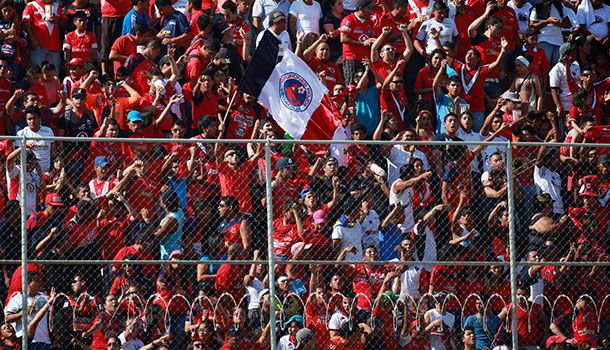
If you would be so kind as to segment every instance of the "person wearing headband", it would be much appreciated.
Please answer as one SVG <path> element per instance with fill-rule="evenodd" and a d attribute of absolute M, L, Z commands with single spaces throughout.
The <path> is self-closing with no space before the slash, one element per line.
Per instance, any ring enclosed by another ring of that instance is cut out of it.
<path fill-rule="evenodd" d="M 511 84 L 510 90 L 516 92 L 524 106 L 527 106 L 527 110 L 523 112 L 536 111 L 540 111 L 542 107 L 542 97 L 543 99 L 542 86 L 539 77 L 535 74 L 534 74 L 529 70 L 531 57 L 527 57 L 520 55 L 515 58 L 515 76 Z"/>

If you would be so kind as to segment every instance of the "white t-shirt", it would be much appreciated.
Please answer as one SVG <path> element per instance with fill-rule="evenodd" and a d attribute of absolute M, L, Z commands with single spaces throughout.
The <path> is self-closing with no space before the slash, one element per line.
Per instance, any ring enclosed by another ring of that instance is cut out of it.
<path fill-rule="evenodd" d="M 296 344 L 291 342 L 290 340 L 290 336 L 287 334 L 280 338 L 276 348 L 278 350 L 292 350 L 296 349 Z"/>
<path fill-rule="evenodd" d="M 400 167 L 405 164 L 407 164 L 410 157 L 410 153 L 402 148 L 402 145 L 396 145 L 391 148 L 390 156 L 387 158 L 388 170 L 388 184 L 391 184 L 399 178 L 400 171 Z M 413 153 L 413 158 L 417 158 L 421 160 L 423 165 L 424 170 L 428 171 L 430 167 L 428 160 L 426 156 L 422 151 L 416 149 Z"/>
<path fill-rule="evenodd" d="M 407 270 L 402 273 L 400 277 L 400 293 L 399 300 L 406 302 L 409 300 L 408 296 L 409 296 L 415 299 L 419 298 L 421 295 L 419 290 L 420 286 L 420 277 L 423 267 L 421 266 L 409 266 Z"/>
<path fill-rule="evenodd" d="M 439 33 L 439 41 L 443 46 L 449 43 L 453 42 L 453 38 L 458 35 L 457 28 L 453 20 L 446 18 L 442 21 L 444 22 L 439 22 L 434 19 L 429 19 L 423 22 L 415 39 L 426 42 L 426 47 L 425 49 L 427 54 L 431 54 L 434 49 L 438 48 L 434 40 L 431 39 L 430 34 L 430 29 L 436 29 Z"/>
<path fill-rule="evenodd" d="M 348 158 L 344 150 L 347 149 L 348 144 L 331 144 L 329 148 L 330 156 L 336 158 L 339 166 L 347 166 Z M 351 128 L 348 126 L 346 129 L 341 123 L 336 130 L 333 136 L 333 140 L 351 140 Z"/>
<path fill-rule="evenodd" d="M 529 25 L 529 20 L 531 11 L 533 7 L 528 1 L 520 8 L 516 5 L 514 1 L 508 1 L 507 6 L 511 8 L 515 11 L 516 16 L 519 26 L 519 32 L 522 33 L 526 30 Z"/>
<path fill-rule="evenodd" d="M 457 137 L 465 141 L 482 141 L 484 138 L 480 135 L 482 134 L 472 131 L 469 134 L 460 127 L 456 134 Z M 478 173 L 479 169 L 480 157 L 475 157 L 472 161 L 470 165 L 471 171 Z M 469 151 L 474 150 L 478 145 L 467 145 Z"/>
<path fill-rule="evenodd" d="M 122 332 L 118 337 L 118 338 L 121 342 L 121 350 L 138 350 L 143 347 L 146 345 L 142 342 L 142 340 L 136 338 L 134 339 L 126 340 L 124 331 L 123 333 Z"/>
<path fill-rule="evenodd" d="M 34 343 L 40 343 L 51 344 L 51 341 L 48 328 L 48 311 L 40 321 L 36 328 L 35 334 L 31 341 Z M 28 296 L 27 301 L 27 306 L 32 306 L 31 310 L 28 314 L 28 322 L 32 321 L 39 310 L 47 303 L 47 299 L 44 293 L 39 292 L 36 296 L 32 297 Z M 5 316 L 18 313 L 23 310 L 23 301 L 22 294 L 18 293 L 10 299 L 4 311 L 5 312 Z M 21 338 L 23 334 L 22 327 L 22 319 L 20 318 L 11 325 L 15 328 L 17 337 Z"/>
<path fill-rule="evenodd" d="M 349 317 L 338 311 L 336 311 L 331 317 L 328 323 L 328 330 L 332 330 L 336 331 L 340 330 L 342 326 L 348 322 L 349 322 Z"/>
<path fill-rule="evenodd" d="M 352 246 L 356 247 L 357 251 L 356 253 L 348 253 L 345 258 L 345 261 L 362 261 L 363 256 L 362 243 L 362 239 L 364 235 L 362 227 L 360 223 L 356 221 L 352 224 L 346 225 L 340 224 L 336 224 L 333 229 L 331 238 L 334 240 L 339 238 L 341 241 L 340 246 L 337 248 L 340 250 Z"/>
<path fill-rule="evenodd" d="M 594 9 L 592 19 L 591 17 L 592 22 L 587 20 L 587 14 L 584 10 L 583 6 L 579 6 L 576 14 L 577 20 L 579 26 L 585 26 L 590 33 L 600 37 L 604 40 L 608 35 L 608 24 L 610 21 L 610 6 L 603 4 L 601 8 Z"/>
<path fill-rule="evenodd" d="M 426 312 L 429 314 L 431 322 L 442 319 L 443 325 L 442 332 L 440 331 L 440 327 L 434 328 L 431 332 L 429 336 L 430 344 L 430 348 L 434 350 L 446 350 L 442 335 L 450 333 L 455 323 L 455 317 L 452 313 L 447 312 L 443 315 L 439 313 L 436 309 L 431 309 Z"/>
<path fill-rule="evenodd" d="M 279 56 L 283 56 L 282 50 L 288 50 L 290 51 L 292 49 L 290 36 L 286 30 L 282 31 L 279 35 L 276 35 L 273 31 L 269 30 L 280 42 L 279 46 L 280 50 L 278 54 Z M 256 45 L 257 47 L 259 43 L 263 36 L 265 31 L 261 31 L 258 35 L 256 39 Z"/>
<path fill-rule="evenodd" d="M 551 197 L 553 201 L 553 212 L 557 214 L 564 214 L 564 210 L 561 192 L 561 179 L 560 175 L 544 166 L 534 166 L 534 180 L 538 193 L 548 193 Z"/>
<path fill-rule="evenodd" d="M 363 249 L 371 245 L 372 245 L 379 249 L 379 234 L 380 220 L 379 216 L 375 210 L 371 209 L 363 219 L 361 223 L 364 234 L 362 241 Z"/>
<path fill-rule="evenodd" d="M 393 203 L 399 202 L 402 207 L 403 206 L 405 219 L 404 218 L 403 226 L 407 232 L 411 231 L 415 224 L 413 209 L 413 189 L 409 187 L 405 189 L 399 193 L 395 193 L 393 189 L 395 184 L 399 181 L 402 181 L 399 179 L 394 181 L 390 187 L 390 191 L 389 202 L 391 206 L 395 204 Z"/>
<path fill-rule="evenodd" d="M 553 45 L 559 46 L 563 44 L 563 40 L 562 29 L 558 26 L 552 24 L 548 24 L 540 28 L 539 42 L 546 42 Z M 550 17 L 553 17 L 561 19 L 562 18 L 559 12 L 555 7 L 556 6 L 551 6 Z M 538 16 L 535 8 L 533 8 L 529 18 L 532 20 L 538 20 Z M 566 12 L 564 6 L 564 16 L 567 16 Z"/>
<path fill-rule="evenodd" d="M 563 108 L 566 112 L 570 110 L 572 106 L 572 100 L 573 98 L 569 88 L 567 79 L 566 68 L 562 62 L 558 62 L 549 72 L 549 86 L 552 88 L 559 88 L 559 97 Z M 571 66 L 571 72 L 574 79 L 578 79 L 580 76 L 580 68 L 577 62 L 575 60 Z"/>
<path fill-rule="evenodd" d="M 37 197 L 37 190 L 41 182 L 40 177 L 34 170 L 30 172 L 26 172 L 26 178 L 25 180 L 26 188 L 25 192 L 26 196 L 26 213 L 28 216 L 32 214 L 36 211 Z M 16 199 L 21 201 L 21 184 L 20 180 L 21 170 L 19 166 L 15 165 L 11 171 L 7 173 L 7 183 L 9 191 L 9 195 L 16 191 Z"/>
<path fill-rule="evenodd" d="M 296 31 L 306 34 L 311 33 L 320 34 L 320 28 L 319 23 L 322 16 L 321 6 L 316 0 L 310 5 L 306 4 L 303 0 L 295 0 L 290 7 L 289 14 L 293 16 L 297 19 L 296 24 Z"/>
<path fill-rule="evenodd" d="M 38 159 L 44 172 L 48 172 L 51 164 L 51 146 L 54 141 L 50 140 L 29 140 L 25 143 L 34 153 Z M 55 136 L 51 128 L 44 126 L 40 126 L 40 130 L 37 132 L 32 131 L 28 126 L 22 129 L 17 132 L 17 136 L 21 137 L 25 135 L 27 137 L 51 137 Z M 21 147 L 21 141 L 16 139 L 15 143 L 16 147 Z"/>

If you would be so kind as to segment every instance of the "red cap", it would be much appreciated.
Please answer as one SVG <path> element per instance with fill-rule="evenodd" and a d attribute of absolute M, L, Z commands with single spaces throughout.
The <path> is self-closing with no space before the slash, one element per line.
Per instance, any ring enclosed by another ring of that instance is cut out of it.
<path fill-rule="evenodd" d="M 55 193 L 48 193 L 45 198 L 45 204 L 53 206 L 57 206 L 61 207 L 65 206 L 61 199 L 61 197 L 59 194 Z"/>
<path fill-rule="evenodd" d="M 546 348 L 550 348 L 552 344 L 560 344 L 565 342 L 567 338 L 554 335 L 552 336 L 550 336 L 546 341 Z"/>
<path fill-rule="evenodd" d="M 84 60 L 80 58 L 72 58 L 70 61 L 65 64 L 65 66 L 84 66 Z"/>

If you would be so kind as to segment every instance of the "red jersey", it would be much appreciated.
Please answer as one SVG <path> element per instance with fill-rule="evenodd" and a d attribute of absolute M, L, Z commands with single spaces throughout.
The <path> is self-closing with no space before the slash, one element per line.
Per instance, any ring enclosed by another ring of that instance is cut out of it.
<path fill-rule="evenodd" d="M 68 50 L 71 54 L 71 58 L 80 58 L 87 61 L 94 59 L 91 55 L 92 49 L 97 49 L 98 45 L 94 34 L 86 31 L 82 34 L 78 34 L 75 30 L 67 34 L 63 46 L 64 50 Z"/>
<path fill-rule="evenodd" d="M 455 60 L 452 66 L 461 80 L 462 86 L 461 93 L 461 97 L 469 103 L 471 112 L 484 112 L 485 108 L 485 104 L 483 87 L 486 79 L 494 76 L 495 72 L 490 69 L 488 65 L 482 65 L 470 71 L 464 64 Z"/>
<path fill-rule="evenodd" d="M 482 64 L 490 64 L 496 61 L 497 57 L 500 55 L 501 47 L 500 39 L 487 38 L 487 40 L 475 46 L 476 50 L 477 48 L 481 54 L 481 60 Z"/>
<path fill-rule="evenodd" d="M 49 106 L 49 100 L 46 88 L 44 86 L 42 83 L 38 83 L 31 86 L 30 85 L 29 91 L 36 93 L 39 103 L 45 106 Z"/>
<path fill-rule="evenodd" d="M 136 255 L 139 260 L 154 260 L 154 258 L 148 251 L 144 250 L 140 250 L 136 249 L 134 245 L 120 248 L 112 260 L 123 260 L 126 256 L 131 255 Z M 146 276 L 152 276 L 156 274 L 157 269 L 155 265 L 142 265 L 142 273 Z M 121 267 L 121 265 L 115 263 L 113 266 L 118 271 Z"/>
<path fill-rule="evenodd" d="M 126 217 L 121 219 L 113 218 L 109 220 L 102 220 L 101 225 L 105 232 L 100 238 L 100 246 L 102 249 L 102 256 L 104 260 L 109 260 L 113 258 L 119 250 L 125 246 L 125 232 L 131 223 L 130 217 L 128 214 Z"/>
<path fill-rule="evenodd" d="M 23 11 L 23 22 L 29 25 L 33 37 L 38 43 L 41 48 L 50 51 L 61 51 L 60 27 L 56 24 L 46 21 L 47 13 L 67 21 L 67 17 L 63 14 L 63 8 L 56 3 L 45 4 L 42 0 L 34 0 L 34 1 L 27 3 Z"/>
<path fill-rule="evenodd" d="M 474 22 L 482 13 L 482 6 L 471 6 L 470 3 L 467 7 L 466 5 L 463 13 L 456 13 L 454 20 L 456 27 L 458 31 L 458 36 L 460 41 L 460 45 L 458 47 L 454 58 L 458 60 L 463 60 L 467 51 L 471 46 L 471 39 L 468 34 L 468 28 L 472 22 Z M 483 4 L 482 2 L 478 2 L 478 4 Z"/>
<path fill-rule="evenodd" d="M 98 309 L 100 304 L 98 299 L 84 293 L 74 297 L 69 296 L 68 299 L 72 308 L 74 316 L 73 323 L 73 329 L 82 332 L 90 329 L 99 311 Z"/>
<path fill-rule="evenodd" d="M 157 67 L 155 63 L 151 60 L 147 58 L 140 53 L 133 54 L 135 55 L 130 55 L 125 62 L 124 66 L 130 70 L 133 81 L 131 85 L 139 94 L 143 96 L 149 92 L 150 88 L 149 84 L 150 74 Z"/>
<path fill-rule="evenodd" d="M 336 84 L 344 84 L 343 76 L 339 67 L 336 63 L 331 60 L 324 62 L 321 61 L 314 56 L 311 60 L 307 63 L 310 67 L 315 73 L 325 72 L 325 78 L 324 83 L 331 92 Z"/>
<path fill-rule="evenodd" d="M 385 278 L 385 274 L 389 272 L 389 266 L 359 265 L 349 265 L 346 275 L 351 276 L 352 278 L 352 288 L 355 293 L 364 295 L 358 295 L 357 305 L 360 309 L 367 310 L 371 310 L 378 292 Z"/>
<path fill-rule="evenodd" d="M 197 130 L 199 121 L 202 116 L 206 115 L 217 116 L 219 112 L 219 108 L 218 99 L 217 95 L 212 93 L 206 94 L 201 94 L 197 97 L 193 97 L 192 91 L 190 89 L 190 85 L 188 82 L 183 90 L 184 97 L 187 101 L 191 103 L 192 107 L 192 119 L 191 128 Z"/>
<path fill-rule="evenodd" d="M 217 164 L 216 168 L 218 171 L 222 196 L 233 196 L 238 200 L 241 213 L 252 213 L 253 211 L 250 194 L 248 190 L 243 190 L 249 188 L 249 181 L 252 171 L 256 165 L 255 161 L 248 160 L 234 169 L 229 167 L 226 163 Z"/>
<path fill-rule="evenodd" d="M 434 79 L 436 75 L 436 72 L 432 71 L 431 66 L 427 65 L 419 71 L 415 82 L 414 87 L 419 89 L 428 88 L 432 88 Z M 433 93 L 431 92 L 420 94 L 422 101 L 433 101 Z"/>
<path fill-rule="evenodd" d="M 597 127 L 598 126 L 603 125 L 607 125 L 607 123 L 610 123 L 610 120 L 604 122 L 603 118 L 605 117 L 602 108 L 605 102 L 604 97 L 607 90 L 610 89 L 610 77 L 609 77 L 599 82 L 593 84 L 593 88 L 588 91 L 591 96 L 591 109 L 592 113 L 595 117 Z"/>
<path fill-rule="evenodd" d="M 137 54 L 137 43 L 134 37 L 130 34 L 126 34 L 116 39 L 111 48 L 111 50 L 121 55 L 128 57 Z M 124 64 L 126 60 L 121 59 L 117 60 L 114 60 L 114 70 L 115 72 Z"/>
<path fill-rule="evenodd" d="M 286 180 L 279 183 L 273 190 L 274 207 L 273 214 L 274 218 L 282 217 L 282 210 L 284 204 L 293 201 L 298 198 L 301 185 L 300 181 L 295 175 L 295 178 L 290 180 Z"/>
<path fill-rule="evenodd" d="M 83 182 L 94 177 L 95 176 L 94 169 L 94 161 L 97 156 L 105 156 L 109 161 L 109 168 L 108 173 L 115 174 L 118 168 L 123 168 L 126 160 L 125 156 L 123 153 L 123 147 L 122 143 L 114 142 L 100 141 L 104 139 L 99 137 L 99 141 L 94 141 L 91 143 L 89 152 L 81 180 Z"/>
<path fill-rule="evenodd" d="M 397 119 L 398 123 L 398 130 L 404 130 L 404 126 L 403 121 L 405 120 L 408 102 L 407 98 L 403 89 L 399 87 L 399 91 L 395 93 L 388 88 L 381 91 L 380 102 L 381 111 L 387 111 L 392 112 Z"/>
<path fill-rule="evenodd" d="M 100 233 L 100 229 L 97 225 L 96 220 L 91 220 L 91 222 L 83 224 L 77 221 L 75 217 L 70 220 L 66 226 L 66 229 L 69 234 L 69 239 L 72 244 L 72 249 L 80 248 L 94 243 Z"/>
<path fill-rule="evenodd" d="M 507 50 L 515 50 L 515 33 L 517 33 L 519 29 L 519 24 L 514 10 L 507 6 L 503 6 L 505 7 L 498 8 L 492 15 L 496 17 L 502 21 L 503 27 L 499 37 L 505 37 L 508 42 Z"/>
<path fill-rule="evenodd" d="M 352 179 L 356 176 L 363 173 L 366 167 L 366 163 L 361 160 L 367 158 L 371 154 L 367 145 L 355 145 L 348 148 L 350 150 L 347 154 L 348 161 L 347 164 L 347 173 L 345 179 L 346 183 Z"/>
<path fill-rule="evenodd" d="M 119 0 L 101 0 L 101 9 L 102 17 L 109 17 L 113 18 L 120 17 L 124 17 L 128 13 L 131 8 L 131 5 L 129 1 Z"/>
<path fill-rule="evenodd" d="M 93 178 L 89 183 L 90 194 L 92 199 L 98 199 L 106 196 L 106 194 L 112 190 L 118 183 L 118 179 L 111 177 L 106 180 L 100 180 Z"/>
<path fill-rule="evenodd" d="M 254 124 L 257 118 L 256 111 L 253 104 L 247 104 L 241 95 L 237 95 L 234 100 L 232 111 L 229 117 L 229 123 L 226 138 L 229 139 L 250 139 L 254 129 Z"/>
<path fill-rule="evenodd" d="M 250 34 L 250 26 L 244 18 L 237 16 L 235 20 L 231 22 L 232 21 L 227 22 L 233 33 L 234 40 L 242 41 L 238 44 L 236 44 L 238 51 L 241 55 L 243 47 L 243 38 L 240 32 L 240 28 L 248 35 Z"/>
<path fill-rule="evenodd" d="M 297 233 L 296 224 L 291 224 L 285 225 L 283 222 L 283 218 L 278 218 L 273 221 L 273 243 L 275 259 L 278 260 L 288 260 L 291 255 L 291 248 L 293 244 L 297 242 L 302 240 Z"/>
<path fill-rule="evenodd" d="M 518 305 L 517 308 L 517 330 L 519 337 L 519 342 L 522 346 L 537 345 L 540 343 L 540 335 L 542 334 L 542 330 L 538 321 L 538 315 L 542 312 L 539 304 L 530 305 L 525 309 Z M 511 316 L 511 306 L 509 303 L 506 307 L 506 309 Z M 531 329 L 527 326 L 531 324 Z M 531 315 L 529 310 L 531 307 Z"/>
<path fill-rule="evenodd" d="M 358 42 L 362 42 L 370 38 L 374 37 L 375 22 L 370 18 L 368 18 L 363 21 L 357 17 L 355 13 L 351 13 L 343 18 L 341 23 L 340 32 L 347 35 L 351 39 Z M 342 43 L 343 53 L 344 60 L 355 60 L 359 61 L 370 56 L 370 47 L 358 45 L 358 46 Z"/>
<path fill-rule="evenodd" d="M 529 56 L 533 59 L 530 61 L 529 70 L 532 74 L 536 74 L 538 77 L 542 77 L 544 73 L 545 74 L 550 71 L 550 64 L 546 55 L 544 51 L 536 46 L 533 50 L 528 50 L 524 43 L 523 47 L 523 56 Z"/>
<path fill-rule="evenodd" d="M 95 319 L 94 324 L 101 324 L 101 330 L 93 334 L 93 341 L 90 347 L 93 350 L 106 350 L 107 348 L 106 344 L 108 339 L 113 337 L 117 338 L 122 331 L 122 327 L 120 319 L 117 317 L 115 317 L 106 311 L 102 311 L 104 312 L 99 313 Z"/>
<path fill-rule="evenodd" d="M 457 274 L 461 267 L 457 266 L 447 266 L 435 265 L 431 272 L 430 277 L 430 285 L 434 287 L 435 292 L 439 291 L 443 291 L 447 293 L 452 293 L 456 294 L 458 290 L 457 289 L 458 284 L 460 283 Z"/>
<path fill-rule="evenodd" d="M 328 339 L 326 308 L 324 304 L 320 305 L 317 305 L 311 302 L 312 298 L 309 298 L 305 304 L 305 318 L 306 322 L 305 326 L 313 332 L 316 346 L 314 347 L 317 349 L 323 349 Z"/>
<path fill-rule="evenodd" d="M 372 67 L 379 76 L 381 77 L 382 81 L 379 81 L 382 85 L 385 80 L 390 74 L 395 67 L 396 66 L 396 62 L 391 63 L 387 62 L 382 59 L 379 59 L 378 61 L 372 64 Z M 402 76 L 404 69 L 401 69 L 399 73 L 400 75 L 398 76 Z"/>
<path fill-rule="evenodd" d="M 187 50 L 186 54 L 189 60 L 186 66 L 186 78 L 195 81 L 200 77 L 201 73 L 209 64 L 209 60 L 204 57 L 203 56 L 200 51 L 200 45 L 196 45 L 188 49 Z"/>
<path fill-rule="evenodd" d="M 245 273 L 242 266 L 236 265 L 223 264 L 217 271 L 215 281 L 215 289 L 218 295 L 225 293 L 231 294 L 236 300 L 241 300 L 244 294 L 245 290 L 243 283 Z"/>
<path fill-rule="evenodd" d="M 396 18 L 390 11 L 381 15 L 377 29 L 377 37 L 380 33 L 381 28 L 388 26 L 392 29 L 391 33 L 401 33 L 399 27 L 401 24 L 408 25 L 409 21 L 407 17 L 400 18 Z M 404 52 L 406 47 L 404 41 L 402 34 L 391 41 L 387 40 L 383 44 L 391 44 L 396 50 L 396 58 Z"/>

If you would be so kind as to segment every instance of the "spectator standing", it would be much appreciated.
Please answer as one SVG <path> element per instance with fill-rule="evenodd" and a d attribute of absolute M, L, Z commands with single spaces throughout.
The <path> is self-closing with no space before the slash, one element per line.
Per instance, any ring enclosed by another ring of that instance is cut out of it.
<path fill-rule="evenodd" d="M 51 61 L 55 66 L 55 73 L 59 76 L 59 67 L 61 67 L 61 43 L 60 32 L 67 24 L 67 18 L 63 12 L 63 8 L 52 0 L 36 0 L 27 4 L 23 13 L 23 22 L 30 38 L 32 47 L 31 58 L 31 63 L 41 66 L 44 61 Z"/>
<path fill-rule="evenodd" d="M 544 51 L 551 66 L 554 66 L 560 59 L 560 53 L 559 48 L 564 42 L 562 32 L 562 28 L 570 28 L 571 24 L 568 15 L 568 8 L 559 0 L 543 1 L 534 7 L 530 14 L 530 25 L 535 29 L 540 30 L 539 41 L 539 46 Z"/>
<path fill-rule="evenodd" d="M 16 164 L 16 160 L 23 148 L 17 148 L 6 157 L 6 174 L 9 200 L 21 200 L 22 196 L 22 192 L 20 176 L 26 176 L 25 182 L 26 186 L 25 191 L 25 207 L 27 217 L 36 211 L 38 199 L 45 189 L 44 173 L 36 156 L 33 151 L 27 149 L 26 160 L 26 170 L 24 172 L 20 165 Z"/>
<path fill-rule="evenodd" d="M 564 43 L 559 49 L 559 62 L 553 66 L 549 73 L 549 85 L 551 89 L 551 95 L 556 108 L 557 114 L 561 117 L 565 117 L 567 112 L 571 109 L 573 96 L 569 86 L 573 79 L 580 77 L 580 67 L 575 60 L 576 56 L 576 49 L 574 45 L 570 43 Z"/>
<path fill-rule="evenodd" d="M 352 198 L 344 200 L 344 206 L 342 211 L 343 215 L 338 219 L 333 228 L 332 235 L 334 250 L 338 255 L 340 253 L 345 249 L 349 247 L 354 247 L 348 252 L 346 252 L 344 261 L 361 261 L 363 256 L 362 241 L 364 234 L 361 224 L 357 220 L 360 210 L 358 201 Z"/>
<path fill-rule="evenodd" d="M 321 6 L 317 1 L 311 0 L 296 0 L 291 3 L 289 11 L 289 32 L 294 38 L 311 33 L 320 34 L 320 20 L 322 16 Z"/>
<path fill-rule="evenodd" d="M 156 36 L 162 43 L 165 47 L 162 51 L 165 54 L 172 44 L 177 49 L 176 54 L 179 56 L 183 54 L 188 46 L 192 37 L 190 24 L 184 14 L 174 9 L 171 0 L 156 0 L 155 5 L 161 16 L 159 23 L 160 29 Z"/>
<path fill-rule="evenodd" d="M 448 11 L 447 5 L 443 2 L 435 2 L 433 8 L 433 16 L 422 23 L 417 33 L 416 40 L 414 44 L 415 48 L 426 61 L 434 49 L 442 49 L 450 44 L 454 47 L 453 52 L 459 45 L 459 35 L 454 21 L 447 17 Z"/>
<path fill-rule="evenodd" d="M 137 53 L 137 45 L 143 45 L 148 39 L 148 30 L 149 28 L 141 24 L 135 24 L 128 34 L 117 37 L 117 39 L 112 41 L 107 49 L 104 48 L 105 43 L 102 43 L 102 59 L 106 58 L 104 51 L 108 49 L 107 60 L 105 64 L 102 60 L 102 67 L 105 67 L 106 74 L 110 68 L 108 63 L 113 60 L 114 70 L 115 72 L 124 64 L 128 57 Z M 101 18 L 104 24 L 104 19 L 109 20 L 108 18 Z"/>
<path fill-rule="evenodd" d="M 87 17 L 84 11 L 77 11 L 73 17 L 73 22 L 76 29 L 66 35 L 63 47 L 65 59 L 68 63 L 73 58 L 77 58 L 86 61 L 97 61 L 98 57 L 98 44 L 95 35 L 91 32 L 87 31 Z"/>
<path fill-rule="evenodd" d="M 101 3 L 101 13 L 102 17 L 101 22 L 101 36 L 100 40 L 102 61 L 102 71 L 106 73 L 111 73 L 109 61 L 114 59 L 110 56 L 112 49 L 110 49 L 116 45 L 115 41 L 121 36 L 124 17 L 126 16 L 130 9 L 131 2 L 124 0 L 103 0 Z M 136 26 L 133 28 L 140 27 L 137 32 L 142 36 L 145 36 L 149 28 L 142 26 Z M 117 68 L 116 62 L 114 68 L 115 73 L 118 67 Z M 125 60 L 128 55 L 126 55 Z"/>
<path fill-rule="evenodd" d="M 372 8 L 375 4 L 369 0 L 358 0 L 356 3 L 356 8 L 354 12 L 344 17 L 341 23 L 340 32 L 340 40 L 342 45 L 344 61 L 343 66 L 343 73 L 346 84 L 354 83 L 354 77 L 356 72 L 362 68 L 362 60 L 366 58 L 370 57 L 370 48 L 375 41 L 374 33 L 375 31 L 375 21 L 371 18 Z"/>
<path fill-rule="evenodd" d="M 24 129 L 17 131 L 17 136 L 29 138 L 30 137 L 54 137 L 53 129 L 41 125 L 41 113 L 39 108 L 31 106 L 25 109 L 25 116 L 27 125 Z M 56 147 L 53 140 L 31 140 L 26 142 L 25 147 L 33 151 L 40 163 L 41 167 L 44 172 L 48 172 L 51 165 L 51 159 L 55 152 Z M 21 147 L 21 141 L 16 139 L 15 144 L 16 147 Z"/>
<path fill-rule="evenodd" d="M 132 28 L 137 24 L 140 24 L 146 27 L 150 27 L 150 21 L 149 16 L 147 11 L 149 6 L 149 0 L 130 0 L 132 8 L 126 15 L 123 20 L 122 29 L 121 35 L 126 35 L 130 33 Z"/>
<path fill-rule="evenodd" d="M 275 11 L 280 12 L 286 19 L 289 14 L 289 10 L 291 2 L 287 0 L 255 0 L 252 6 L 252 23 L 257 33 L 259 33 L 270 27 L 271 22 L 269 18 Z"/>

